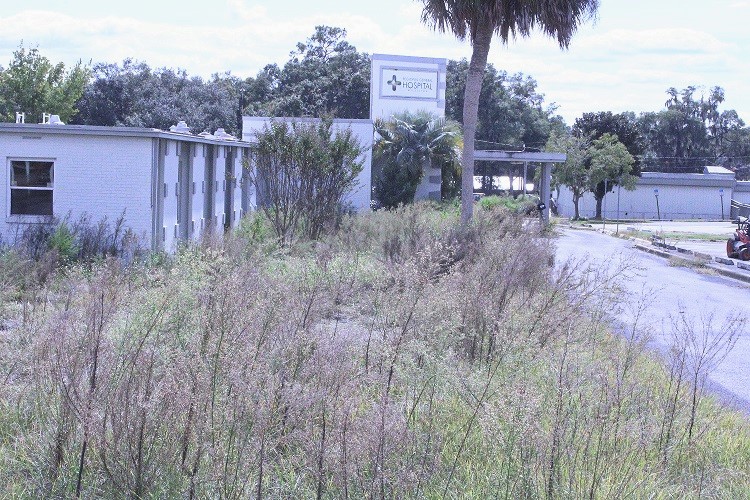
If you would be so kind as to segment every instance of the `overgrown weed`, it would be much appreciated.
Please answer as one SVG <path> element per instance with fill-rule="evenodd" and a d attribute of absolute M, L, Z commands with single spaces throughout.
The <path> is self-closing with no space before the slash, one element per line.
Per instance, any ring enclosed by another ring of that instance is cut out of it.
<path fill-rule="evenodd" d="M 238 234 L 185 246 L 175 255 L 132 265 L 111 257 L 89 266 L 75 264 L 51 280 L 35 280 L 33 301 L 25 287 L 4 295 L 0 384 L 0 496 L 173 497 L 510 498 L 726 497 L 743 493 L 750 483 L 750 436 L 746 419 L 718 406 L 706 393 L 704 379 L 732 342 L 706 340 L 708 328 L 720 319 L 680 317 L 674 321 L 675 347 L 665 362 L 645 350 L 649 337 L 639 322 L 649 298 L 626 303 L 615 285 L 632 271 L 625 262 L 606 272 L 575 261 L 552 266 L 552 245 L 535 223 L 499 208 L 480 212 L 471 228 L 459 228 L 455 214 L 420 204 L 343 220 L 340 232 L 322 240 L 280 247 L 259 220 L 248 220 Z M 613 308 L 632 307 L 632 326 L 623 336 L 612 336 L 604 326 Z M 12 254 L 2 254 L 2 280 L 17 282 L 27 262 Z"/>

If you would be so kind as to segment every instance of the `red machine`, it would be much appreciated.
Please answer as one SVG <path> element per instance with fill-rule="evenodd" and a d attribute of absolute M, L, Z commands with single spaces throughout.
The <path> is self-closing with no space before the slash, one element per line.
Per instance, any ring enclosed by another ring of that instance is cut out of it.
<path fill-rule="evenodd" d="M 730 258 L 738 258 L 741 260 L 746 261 L 750 260 L 750 223 L 747 217 L 739 216 L 735 223 L 737 224 L 737 228 L 734 233 L 733 237 L 729 238 L 726 244 L 727 256 Z"/>

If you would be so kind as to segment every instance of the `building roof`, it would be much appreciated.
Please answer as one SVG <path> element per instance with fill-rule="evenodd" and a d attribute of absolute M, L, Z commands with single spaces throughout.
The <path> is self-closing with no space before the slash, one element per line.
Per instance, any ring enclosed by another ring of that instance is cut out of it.
<path fill-rule="evenodd" d="M 162 130 L 153 128 L 137 127 L 77 125 L 47 124 L 5 123 L 0 123 L 0 133 L 37 134 L 47 134 L 81 136 L 99 136 L 132 137 L 167 139 L 219 145 L 247 147 L 252 146 L 250 142 L 233 138 L 225 134 L 218 133 L 221 129 L 215 134 L 195 134 Z"/>

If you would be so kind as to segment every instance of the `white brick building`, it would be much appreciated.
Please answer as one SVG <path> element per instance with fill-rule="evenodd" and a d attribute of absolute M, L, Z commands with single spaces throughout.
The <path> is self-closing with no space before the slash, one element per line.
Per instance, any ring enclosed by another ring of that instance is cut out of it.
<path fill-rule="evenodd" d="M 0 237 L 11 244 L 31 224 L 47 222 L 52 216 L 76 218 L 86 213 L 94 222 L 106 218 L 114 223 L 124 212 L 125 224 L 141 238 L 144 245 L 156 249 L 172 250 L 177 240 L 196 239 L 207 228 L 235 227 L 244 212 L 253 209 L 255 202 L 247 177 L 243 175 L 243 160 L 251 144 L 227 136 L 221 129 L 214 134 L 191 135 L 182 123 L 171 132 L 142 128 L 84 126 L 53 124 L 0 123 L 0 156 L 4 162 L 0 175 L 0 206 L 4 212 L 0 224 Z"/>

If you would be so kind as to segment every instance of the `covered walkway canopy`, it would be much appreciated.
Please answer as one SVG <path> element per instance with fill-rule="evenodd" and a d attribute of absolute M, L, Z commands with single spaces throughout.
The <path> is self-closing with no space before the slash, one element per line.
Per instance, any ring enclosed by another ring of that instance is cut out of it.
<path fill-rule="evenodd" d="M 474 150 L 474 161 L 519 162 L 529 162 L 540 163 L 542 167 L 540 179 L 539 193 L 540 199 L 544 205 L 541 211 L 542 217 L 545 223 L 549 223 L 549 203 L 551 195 L 551 191 L 550 187 L 552 166 L 555 163 L 561 163 L 566 161 L 566 154 L 562 153 L 546 152 L 514 151 L 492 150 Z"/>

